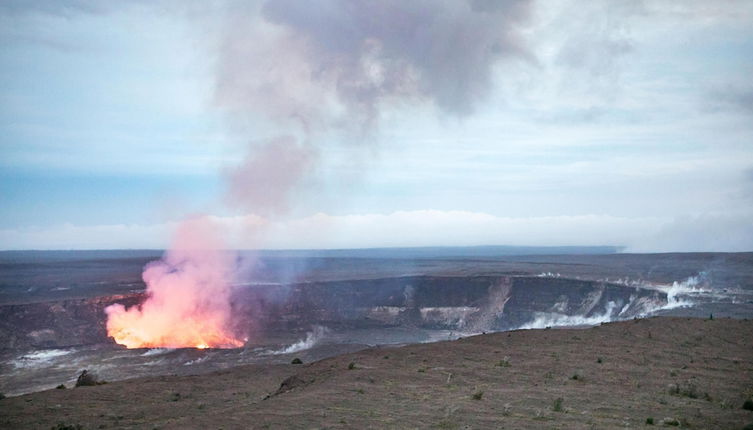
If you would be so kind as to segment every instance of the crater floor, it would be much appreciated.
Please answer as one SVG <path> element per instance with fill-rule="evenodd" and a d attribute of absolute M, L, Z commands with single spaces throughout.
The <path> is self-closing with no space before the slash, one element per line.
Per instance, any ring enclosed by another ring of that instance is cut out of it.
<path fill-rule="evenodd" d="M 90 387 L 51 390 L 0 400 L 0 426 L 7 428 L 49 428 L 60 423 L 91 428 L 533 428 L 646 428 L 649 417 L 654 423 L 699 428 L 740 429 L 753 422 L 753 412 L 741 407 L 753 394 L 753 320 L 659 317 L 605 324 L 591 328 L 523 330 L 474 336 L 454 341 L 367 349 L 306 364 L 247 365 L 203 375 L 146 377 Z"/>

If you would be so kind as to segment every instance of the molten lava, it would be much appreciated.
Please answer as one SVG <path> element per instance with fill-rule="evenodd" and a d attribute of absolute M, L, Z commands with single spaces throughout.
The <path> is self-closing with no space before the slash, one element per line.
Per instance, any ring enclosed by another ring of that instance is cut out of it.
<path fill-rule="evenodd" d="M 234 257 L 221 249 L 221 245 L 215 238 L 219 237 L 205 218 L 184 223 L 178 230 L 174 246 L 161 260 L 152 262 L 146 266 L 142 276 L 147 286 L 148 297 L 144 303 L 127 309 L 118 303 L 104 309 L 108 316 L 107 325 L 108 335 L 114 338 L 116 342 L 130 348 L 172 347 L 207 348 L 233 348 L 243 346 L 244 341 L 235 336 L 230 328 L 231 316 L 230 290 L 234 269 Z"/>

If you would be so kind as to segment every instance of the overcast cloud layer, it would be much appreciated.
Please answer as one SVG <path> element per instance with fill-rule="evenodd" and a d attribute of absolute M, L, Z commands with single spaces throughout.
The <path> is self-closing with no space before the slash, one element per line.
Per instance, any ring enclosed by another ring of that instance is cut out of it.
<path fill-rule="evenodd" d="M 177 222 L 187 215 L 204 212 L 226 227 L 230 243 L 237 247 L 306 248 L 499 244 L 522 245 L 623 245 L 634 251 L 753 251 L 753 5 L 744 1 L 601 1 L 383 1 L 320 0 L 304 3 L 280 0 L 272 2 L 138 2 L 111 4 L 82 1 L 0 2 L 0 231 L 1 249 L 143 248 L 165 247 Z"/>

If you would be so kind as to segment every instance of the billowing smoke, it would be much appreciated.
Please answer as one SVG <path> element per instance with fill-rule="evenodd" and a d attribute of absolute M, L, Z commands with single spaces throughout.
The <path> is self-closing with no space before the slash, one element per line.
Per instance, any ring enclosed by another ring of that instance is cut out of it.
<path fill-rule="evenodd" d="M 531 1 L 384 0 L 380 1 L 324 0 L 307 1 L 273 0 L 234 11 L 222 27 L 226 32 L 218 48 L 215 104 L 227 114 L 233 130 L 254 128 L 258 134 L 284 136 L 265 140 L 251 138 L 250 152 L 239 164 L 225 173 L 228 180 L 226 201 L 232 208 L 266 216 L 282 216 L 292 207 L 292 194 L 314 170 L 323 150 L 322 142 L 337 133 L 356 133 L 363 137 L 375 130 L 385 108 L 419 104 L 433 106 L 440 112 L 456 116 L 469 115 L 491 90 L 495 66 L 502 60 L 531 60 L 531 56 L 520 36 L 529 19 Z M 225 250 L 218 231 L 206 220 L 185 222 L 177 232 L 174 245 L 161 260 L 147 265 L 143 274 L 149 298 L 141 305 L 127 310 L 119 304 L 108 308 L 108 334 L 127 347 L 237 347 L 243 343 L 232 331 L 231 286 L 235 276 L 235 255 Z"/>
<path fill-rule="evenodd" d="M 143 304 L 126 309 L 120 304 L 112 305 L 105 309 L 108 316 L 107 331 L 117 342 L 130 348 L 147 347 L 240 347 L 244 341 L 232 335 L 231 318 L 230 288 L 236 271 L 234 254 L 225 251 L 215 226 L 205 217 L 186 221 L 178 228 L 173 245 L 161 260 L 152 262 L 146 266 L 142 276 L 147 288 L 148 297 Z"/>
<path fill-rule="evenodd" d="M 357 133 L 356 141 L 368 140 L 368 135 L 375 131 L 383 112 L 392 107 L 428 105 L 443 113 L 461 117 L 469 114 L 491 92 L 495 67 L 503 61 L 533 61 L 533 57 L 522 35 L 530 20 L 533 0 L 418 0 L 414 1 L 314 0 L 303 3 L 291 0 L 274 0 L 234 12 L 223 27 L 227 31 L 219 45 L 215 102 L 240 129 L 257 127 L 285 137 L 252 141 L 246 159 L 229 173 L 228 201 L 235 207 L 258 214 L 280 215 L 290 208 L 289 198 L 305 178 L 315 172 L 323 151 L 323 143 L 337 133 Z M 302 143 L 294 137 L 304 135 Z"/>
<path fill-rule="evenodd" d="M 260 147 L 252 146 L 251 151 L 238 166 L 227 172 L 228 185 L 227 202 L 229 206 L 264 215 L 272 215 L 284 213 L 289 210 L 289 203 L 288 198 L 295 187 L 311 170 L 316 162 L 317 154 L 316 148 L 310 145 L 300 144 L 292 136 L 286 136 L 265 141 Z"/>
<path fill-rule="evenodd" d="M 532 0 L 483 0 L 465 1 L 449 0 L 384 1 L 316 0 L 303 3 L 292 0 L 276 0 L 266 2 L 248 14 L 233 17 L 227 38 L 220 51 L 216 100 L 219 105 L 235 113 L 255 115 L 259 114 L 285 122 L 298 122 L 305 131 L 355 126 L 367 130 L 378 123 L 380 110 L 390 105 L 431 103 L 443 112 L 461 116 L 470 114 L 492 89 L 494 66 L 501 60 L 529 60 L 533 58 L 522 37 L 522 31 L 529 22 Z"/>

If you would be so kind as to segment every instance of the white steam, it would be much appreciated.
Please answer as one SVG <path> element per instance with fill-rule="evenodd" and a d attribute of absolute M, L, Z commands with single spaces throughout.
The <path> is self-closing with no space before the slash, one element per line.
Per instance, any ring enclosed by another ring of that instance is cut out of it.
<path fill-rule="evenodd" d="M 287 354 L 294 353 L 310 349 L 315 346 L 324 339 L 329 330 L 325 327 L 321 326 L 315 326 L 312 331 L 308 332 L 305 339 L 302 339 L 282 349 L 270 352 L 272 355 Z"/>
<path fill-rule="evenodd" d="M 614 316 L 614 311 L 617 306 L 615 302 L 609 301 L 604 312 L 600 314 L 595 314 L 591 316 L 577 315 L 570 315 L 554 313 L 535 312 L 533 320 L 518 327 L 520 329 L 537 329 L 549 327 L 576 326 L 586 326 L 600 324 L 600 323 L 612 321 Z"/>
<path fill-rule="evenodd" d="M 595 313 L 589 312 L 597 305 L 600 295 L 588 306 L 581 308 L 582 312 L 573 315 L 561 313 L 568 306 L 566 301 L 557 302 L 552 307 L 552 312 L 535 312 L 532 320 L 518 327 L 518 329 L 532 329 L 552 327 L 587 326 L 639 317 L 648 317 L 663 311 L 696 306 L 700 299 L 712 299 L 720 294 L 712 291 L 708 285 L 707 275 L 704 271 L 679 282 L 675 281 L 670 285 L 651 284 L 640 281 L 620 280 L 622 285 L 659 291 L 666 294 L 666 300 L 657 300 L 646 296 L 631 295 L 627 302 L 623 304 L 611 301 L 607 303 L 603 312 Z"/>

